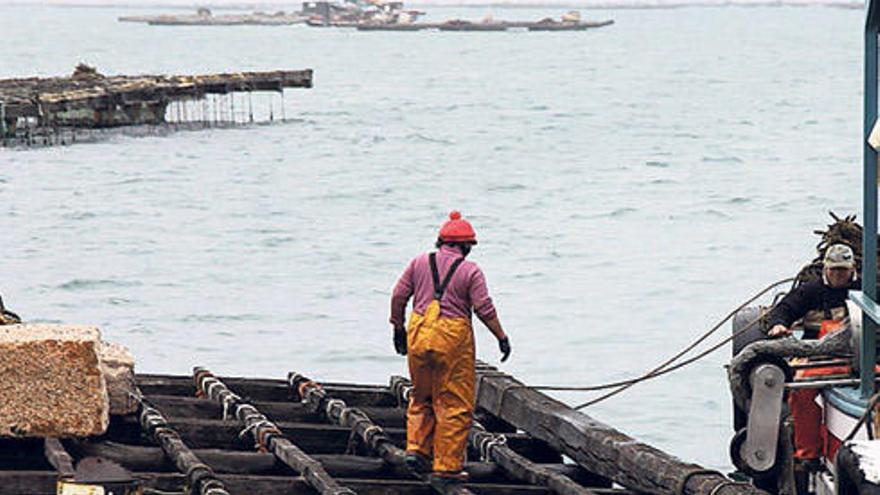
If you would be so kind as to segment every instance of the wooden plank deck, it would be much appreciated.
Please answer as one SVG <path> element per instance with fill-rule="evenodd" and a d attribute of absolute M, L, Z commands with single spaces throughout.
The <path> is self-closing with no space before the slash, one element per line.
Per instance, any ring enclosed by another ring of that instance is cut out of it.
<path fill-rule="evenodd" d="M 226 393 L 198 394 L 193 376 L 137 375 L 137 382 L 145 403 L 159 411 L 179 439 L 172 449 L 159 447 L 155 428 L 146 428 L 136 415 L 113 417 L 107 434 L 93 439 L 65 439 L 56 445 L 34 440 L 0 440 L 0 495 L 54 495 L 61 471 L 69 471 L 65 455 L 75 464 L 88 456 L 100 456 L 125 466 L 146 488 L 179 493 L 188 485 L 184 467 L 201 463 L 231 495 L 313 494 L 317 485 L 324 493 L 391 494 L 415 495 L 436 493 L 490 495 L 573 494 L 606 495 L 633 495 L 637 492 L 611 483 L 609 472 L 591 472 L 589 462 L 580 465 L 563 462 L 563 451 L 570 456 L 574 453 L 544 430 L 529 431 L 540 419 L 534 414 L 525 422 L 518 413 L 525 407 L 540 406 L 529 394 L 519 399 L 512 390 L 501 411 L 497 386 L 513 379 L 480 365 L 480 373 L 489 377 L 482 380 L 477 419 L 480 426 L 472 436 L 466 468 L 471 475 L 469 483 L 450 489 L 434 486 L 398 461 L 405 446 L 405 379 L 394 379 L 387 385 L 324 383 L 302 401 L 296 380 L 215 377 Z M 268 418 L 291 446 L 295 459 L 279 455 L 272 439 L 266 440 L 264 433 L 275 431 L 258 417 Z M 763 492 L 722 479 L 715 492 L 719 495 L 757 495 Z M 693 475 L 694 489 L 686 481 L 687 494 L 697 495 L 714 477 Z M 486 441 L 504 437 L 504 446 L 486 456 Z M 553 400 L 532 390 L 520 389 L 523 393 L 536 394 L 549 402 Z M 617 480 L 629 480 L 633 474 L 616 476 Z M 573 411 L 564 415 L 590 418 Z M 550 409 L 565 407 L 553 401 Z M 232 393 L 236 399 L 222 406 Z M 379 430 L 384 440 L 374 441 Z M 647 493 L 668 494 L 665 489 Z M 201 390 L 208 383 L 202 377 Z M 681 463 L 688 468 L 700 466 Z"/>

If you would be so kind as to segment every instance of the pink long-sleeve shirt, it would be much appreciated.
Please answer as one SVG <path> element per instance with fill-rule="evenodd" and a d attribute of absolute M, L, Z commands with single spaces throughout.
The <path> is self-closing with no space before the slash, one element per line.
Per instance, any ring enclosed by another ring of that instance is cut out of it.
<path fill-rule="evenodd" d="M 496 311 L 489 294 L 484 275 L 481 270 L 475 263 L 465 260 L 458 267 L 440 300 L 441 317 L 470 319 L 472 309 L 484 321 L 496 318 Z M 396 327 L 404 326 L 406 308 L 409 298 L 414 296 L 413 310 L 420 314 L 424 314 L 434 295 L 433 283 L 428 253 L 424 253 L 411 261 L 399 279 L 393 291 L 390 322 Z M 457 248 L 444 245 L 437 252 L 436 261 L 441 283 L 454 260 L 463 256 Z"/>

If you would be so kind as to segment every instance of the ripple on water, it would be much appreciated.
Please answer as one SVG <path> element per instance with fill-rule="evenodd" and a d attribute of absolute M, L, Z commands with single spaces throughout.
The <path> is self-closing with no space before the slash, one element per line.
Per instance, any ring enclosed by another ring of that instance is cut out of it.
<path fill-rule="evenodd" d="M 512 278 L 521 280 L 528 279 L 535 279 L 544 277 L 546 275 L 542 272 L 537 272 L 523 273 L 514 274 Z"/>
<path fill-rule="evenodd" d="M 521 191 L 527 189 L 526 185 L 518 183 L 513 183 L 509 184 L 505 184 L 489 186 L 487 190 L 491 192 L 506 192 Z"/>
<path fill-rule="evenodd" d="M 647 182 L 652 185 L 663 185 L 676 184 L 679 182 L 677 181 L 672 179 L 656 178 L 651 180 Z"/>
<path fill-rule="evenodd" d="M 322 313 L 303 312 L 295 314 L 291 317 L 291 321 L 296 322 L 306 321 L 321 320 L 327 320 L 331 318 L 329 315 Z"/>
<path fill-rule="evenodd" d="M 769 209 L 774 212 L 781 212 L 786 211 L 788 210 L 790 206 L 790 202 L 786 201 L 782 201 L 784 202 L 778 202 L 773 204 L 769 206 Z"/>
<path fill-rule="evenodd" d="M 742 163 L 742 160 L 740 158 L 733 156 L 702 156 L 702 162 L 707 163 Z"/>
<path fill-rule="evenodd" d="M 115 306 L 124 306 L 128 305 L 139 304 L 138 302 L 131 299 L 124 298 L 120 297 L 110 297 L 104 300 L 109 304 Z"/>
<path fill-rule="evenodd" d="M 73 279 L 57 286 L 58 289 L 71 291 L 82 290 L 91 290 L 109 288 L 121 288 L 141 286 L 141 283 L 137 281 L 121 280 L 99 279 Z"/>
<path fill-rule="evenodd" d="M 180 319 L 181 322 L 188 323 L 212 323 L 231 322 L 254 321 L 258 321 L 262 319 L 262 315 L 248 314 L 244 314 L 189 314 Z"/>
<path fill-rule="evenodd" d="M 623 207 L 621 208 L 617 208 L 606 214 L 602 215 L 610 218 L 619 218 L 639 211 L 635 208 L 631 207 Z"/>
<path fill-rule="evenodd" d="M 696 212 L 698 215 L 713 218 L 732 218 L 728 214 L 716 209 L 708 208 L 710 209 L 703 209 Z"/>
<path fill-rule="evenodd" d="M 405 140 L 412 142 L 420 142 L 433 143 L 438 144 L 451 145 L 456 144 L 452 141 L 440 138 L 436 138 L 419 133 L 412 133 L 405 136 Z"/>
<path fill-rule="evenodd" d="M 296 238 L 289 236 L 285 236 L 283 237 L 274 237 L 261 241 L 261 246 L 272 248 L 282 246 L 294 242 Z"/>
<path fill-rule="evenodd" d="M 67 220 L 72 220 L 76 221 L 92 219 L 98 216 L 93 212 L 87 211 L 85 212 L 74 212 L 63 214 L 62 217 Z"/>

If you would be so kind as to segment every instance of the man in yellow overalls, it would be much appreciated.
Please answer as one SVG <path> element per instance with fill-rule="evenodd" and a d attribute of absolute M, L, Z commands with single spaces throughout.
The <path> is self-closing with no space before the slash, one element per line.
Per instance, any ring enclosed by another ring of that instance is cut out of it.
<path fill-rule="evenodd" d="M 466 480 L 467 476 L 463 469 L 468 436 L 472 421 L 475 397 L 475 350 L 471 316 L 473 311 L 498 340 L 503 363 L 511 352 L 510 342 L 501 325 L 488 291 L 483 273 L 475 263 L 464 260 L 477 242 L 473 227 L 454 210 L 440 230 L 436 243 L 437 251 L 420 255 L 411 261 L 395 286 L 391 302 L 391 323 L 394 327 L 394 346 L 399 355 L 408 355 L 408 362 L 413 388 L 407 413 L 407 463 L 416 470 L 427 471 L 432 466 L 432 481 L 444 483 Z M 414 300 L 409 326 L 404 325 L 405 308 L 411 296 Z"/>

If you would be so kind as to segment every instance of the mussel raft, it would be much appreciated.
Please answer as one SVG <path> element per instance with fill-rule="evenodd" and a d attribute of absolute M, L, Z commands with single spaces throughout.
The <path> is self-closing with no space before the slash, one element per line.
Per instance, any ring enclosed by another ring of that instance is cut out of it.
<path fill-rule="evenodd" d="M 138 126 L 167 126 L 195 128 L 219 127 L 256 122 L 261 114 L 268 114 L 268 121 L 274 120 L 271 96 L 268 110 L 256 108 L 251 96 L 258 92 L 278 93 L 283 100 L 280 108 L 282 119 L 284 114 L 283 96 L 286 88 L 312 88 L 312 69 L 168 76 L 164 75 L 127 75 L 105 76 L 92 67 L 80 63 L 70 77 L 0 79 L 0 146 L 46 146 L 88 140 L 96 130 L 123 129 Z M 236 108 L 236 94 L 241 98 Z"/>
<path fill-rule="evenodd" d="M 491 366 L 478 364 L 477 416 L 470 438 L 467 467 L 472 479 L 464 485 L 438 486 L 406 468 L 402 458 L 405 439 L 405 406 L 410 388 L 407 378 L 393 376 L 388 385 L 317 383 L 298 373 L 290 373 L 287 379 L 222 378 L 198 367 L 192 376 L 137 375 L 139 413 L 112 417 L 108 432 L 100 437 L 75 439 L 8 439 L 0 442 L 0 494 L 113 493 L 190 493 L 204 495 L 245 494 L 422 494 L 435 493 L 503 495 L 558 493 L 568 495 L 625 495 L 645 492 L 661 495 L 723 495 L 764 493 L 752 486 L 733 481 L 716 472 L 680 460 L 632 438 L 533 389 Z M 76 491 L 78 482 L 103 487 L 103 491 Z"/>

